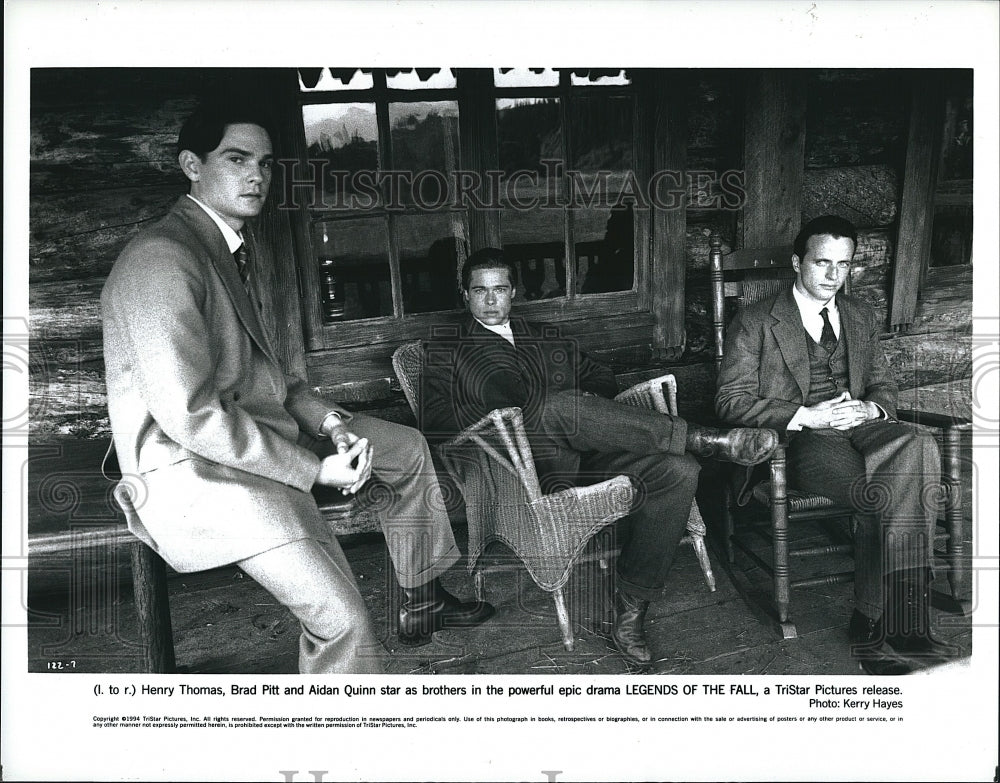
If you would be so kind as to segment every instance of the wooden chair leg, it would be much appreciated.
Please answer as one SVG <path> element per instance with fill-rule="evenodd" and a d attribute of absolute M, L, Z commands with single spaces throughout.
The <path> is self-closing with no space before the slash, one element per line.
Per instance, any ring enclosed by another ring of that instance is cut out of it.
<path fill-rule="evenodd" d="M 692 545 L 704 575 L 705 580 L 710 592 L 716 592 L 716 583 L 708 555 L 704 540 L 704 536 L 699 534 L 692 534 L 690 537 Z"/>
<path fill-rule="evenodd" d="M 773 576 L 775 600 L 779 622 L 784 638 L 793 638 L 797 635 L 794 625 L 788 621 L 791 589 L 789 567 L 786 461 L 784 449 L 779 447 L 770 461 L 772 534 L 773 540 Z"/>
<path fill-rule="evenodd" d="M 724 490 L 724 498 L 722 506 L 723 526 L 723 530 L 725 549 L 727 557 L 729 563 L 735 563 L 735 550 L 733 540 L 735 533 L 735 528 L 732 507 L 734 500 L 732 490 L 727 486 Z"/>
<path fill-rule="evenodd" d="M 475 593 L 477 601 L 481 603 L 485 600 L 485 574 L 483 570 L 479 569 L 474 572 L 474 581 Z"/>
<path fill-rule="evenodd" d="M 146 668 L 149 673 L 174 673 L 176 669 L 167 587 L 165 562 L 151 549 L 139 540 L 131 544 L 131 558 L 134 596 L 142 641 L 145 648 Z"/>
<path fill-rule="evenodd" d="M 562 637 L 563 643 L 567 652 L 573 652 L 574 648 L 574 638 L 565 601 L 564 591 L 560 588 L 553 592 L 553 596 L 555 604 L 558 621 Z"/>
<path fill-rule="evenodd" d="M 947 550 L 949 569 L 948 578 L 952 597 L 960 602 L 968 589 L 965 550 L 965 536 L 962 501 L 960 449 L 961 431 L 956 426 L 944 429 L 943 469 L 943 481 L 947 482 L 945 517 L 948 530 Z"/>

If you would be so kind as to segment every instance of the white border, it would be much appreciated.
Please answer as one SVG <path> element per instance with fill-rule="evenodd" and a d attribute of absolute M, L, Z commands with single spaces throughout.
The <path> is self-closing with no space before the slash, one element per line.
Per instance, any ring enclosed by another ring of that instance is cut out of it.
<path fill-rule="evenodd" d="M 265 2 L 254 0 L 131 2 L 5 0 L 4 215 L 4 317 L 27 317 L 29 68 L 91 66 L 463 65 L 619 65 L 657 67 L 975 67 L 976 155 L 975 316 L 982 322 L 997 318 L 997 184 L 998 4 L 986 2 L 606 2 Z M 95 683 L 162 682 L 152 677 L 26 675 L 24 628 L 3 629 L 3 774 L 5 779 L 283 779 L 278 770 L 300 770 L 296 780 L 312 780 L 308 770 L 329 770 L 323 779 L 547 780 L 544 770 L 563 770 L 558 780 L 687 779 L 833 779 L 992 780 L 997 762 L 997 630 L 977 628 L 972 666 L 902 680 L 909 707 L 905 731 L 772 729 L 643 725 L 617 731 L 610 727 L 458 729 L 340 734 L 328 732 L 171 734 L 80 731 L 94 708 L 89 693 Z M 977 453 L 978 472 L 988 485 L 977 487 L 982 551 L 997 556 L 996 437 Z M 4 553 L 20 551 L 19 505 L 22 495 L 17 436 L 5 438 L 3 486 Z M 532 702 L 531 712 L 665 715 L 664 703 L 621 698 L 568 709 L 566 701 Z M 516 714 L 530 711 L 525 703 L 480 705 L 428 697 L 419 704 L 423 712 Z M 983 367 L 977 368 L 977 396 L 996 428 L 996 342 Z M 8 418 L 26 400 L 26 373 L 4 371 L 4 417 Z M 980 613 L 997 621 L 996 570 L 983 572 Z M 25 617 L 15 589 L 4 591 L 4 623 Z M 467 685 L 474 678 L 437 677 L 418 681 Z M 198 714 L 197 700 L 188 700 L 183 709 Z M 696 678 L 729 683 L 734 678 Z M 783 678 L 810 683 L 820 678 Z"/>

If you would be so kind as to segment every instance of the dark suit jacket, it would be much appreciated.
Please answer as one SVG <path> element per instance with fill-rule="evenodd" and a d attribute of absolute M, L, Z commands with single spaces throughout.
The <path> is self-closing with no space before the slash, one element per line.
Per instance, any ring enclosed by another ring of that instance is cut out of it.
<path fill-rule="evenodd" d="M 511 326 L 517 348 L 470 317 L 469 322 L 451 330 L 439 328 L 434 339 L 424 344 L 424 369 L 421 393 L 420 427 L 430 443 L 444 440 L 479 420 L 493 409 L 516 406 L 522 408 L 527 433 L 540 433 L 540 416 L 547 397 L 556 392 L 572 390 L 613 398 L 618 391 L 613 372 L 584 354 L 574 339 L 562 337 L 555 326 L 530 324 L 521 319 L 511 318 Z"/>
<path fill-rule="evenodd" d="M 732 425 L 771 428 L 783 432 L 808 395 L 810 378 L 807 336 L 790 288 L 745 308 L 734 319 L 727 334 L 716 396 L 716 412 L 721 419 Z M 848 357 L 849 391 L 854 399 L 873 401 L 882 407 L 891 418 L 895 416 L 898 391 L 879 341 L 880 328 L 877 314 L 868 304 L 854 298 L 838 293 L 837 300 Z"/>
<path fill-rule="evenodd" d="M 340 409 L 312 393 L 302 379 L 284 375 L 243 285 L 222 233 L 208 215 L 191 199 L 183 196 L 161 222 L 136 236 L 123 250 L 106 281 L 101 297 L 109 413 L 120 467 L 136 486 L 138 518 L 128 519 L 132 532 L 158 550 L 176 570 L 190 571 L 223 565 L 305 537 L 326 540 L 329 536 L 309 491 L 319 470 L 319 457 L 297 443 L 301 430 L 314 435 L 327 412 Z"/>

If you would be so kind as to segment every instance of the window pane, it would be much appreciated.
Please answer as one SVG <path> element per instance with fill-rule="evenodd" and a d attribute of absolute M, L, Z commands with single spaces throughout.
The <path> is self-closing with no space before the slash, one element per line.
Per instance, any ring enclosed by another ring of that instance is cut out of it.
<path fill-rule="evenodd" d="M 496 87 L 542 87 L 557 86 L 559 81 L 558 71 L 548 68 L 494 68 L 494 83 Z"/>
<path fill-rule="evenodd" d="M 954 207 L 947 206 L 936 208 L 934 212 L 931 245 L 930 264 L 933 267 L 963 265 L 971 263 L 972 239 L 972 207 Z"/>
<path fill-rule="evenodd" d="M 400 265 L 404 312 L 409 313 L 440 311 L 461 308 L 457 273 L 459 252 L 464 234 L 461 213 L 442 211 L 402 215 L 395 221 L 400 251 Z"/>
<path fill-rule="evenodd" d="M 389 103 L 389 118 L 391 130 L 393 169 L 407 173 L 407 183 L 398 188 L 399 201 L 403 206 L 416 205 L 429 209 L 436 209 L 450 203 L 452 172 L 458 168 L 458 107 L 455 101 L 434 101 L 436 102 Z"/>
<path fill-rule="evenodd" d="M 633 288 L 634 264 L 634 234 L 633 211 L 631 204 L 613 209 L 576 209 L 574 215 L 574 238 L 577 263 L 577 292 L 582 294 L 629 290 Z"/>
<path fill-rule="evenodd" d="M 519 265 L 521 297 L 528 300 L 565 295 L 564 241 L 565 231 L 565 211 L 559 202 L 561 170 L 564 166 L 563 144 L 557 99 L 505 99 L 497 101 L 499 163 L 504 176 L 500 186 L 501 220 L 501 237 L 505 254 Z"/>
<path fill-rule="evenodd" d="M 456 87 L 456 79 L 452 69 L 445 68 L 443 69 L 407 69 L 401 70 L 396 73 L 387 72 L 387 86 L 391 89 L 443 89 Z"/>
<path fill-rule="evenodd" d="M 639 186 L 633 171 L 633 105 L 631 97 L 586 97 L 574 99 L 570 113 L 570 131 L 575 160 L 570 176 L 574 205 L 578 207 L 575 214 L 574 232 L 577 260 L 577 292 L 584 293 L 629 290 L 633 287 L 634 263 L 634 233 L 631 201 L 634 188 Z"/>
<path fill-rule="evenodd" d="M 323 222 L 316 224 L 314 242 L 319 262 L 324 322 L 333 322 L 392 315 L 393 311 L 388 256 L 388 237 L 385 217 L 371 217 Z"/>
<path fill-rule="evenodd" d="M 343 208 L 350 205 L 371 208 L 379 203 L 380 197 L 375 185 L 378 166 L 378 131 L 374 103 L 309 104 L 302 107 L 303 121 L 309 158 L 316 178 L 322 174 L 322 199 L 317 200 L 319 206 L 330 208 Z"/>
<path fill-rule="evenodd" d="M 573 99 L 570 112 L 570 123 L 575 169 L 592 174 L 607 172 L 613 186 L 616 182 L 619 191 L 624 177 L 633 167 L 633 103 L 630 97 L 586 97 Z"/>

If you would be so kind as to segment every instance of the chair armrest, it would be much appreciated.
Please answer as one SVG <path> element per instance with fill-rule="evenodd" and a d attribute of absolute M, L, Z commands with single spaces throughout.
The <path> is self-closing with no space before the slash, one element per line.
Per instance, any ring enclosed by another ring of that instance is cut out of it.
<path fill-rule="evenodd" d="M 530 500 L 534 501 L 541 497 L 540 485 L 523 422 L 522 410 L 518 407 L 494 409 L 494 410 L 440 446 L 441 453 L 445 454 L 449 448 L 471 442 L 478 446 L 499 464 L 515 473 L 523 485 Z M 494 445 L 488 442 L 485 437 L 492 430 L 499 436 L 507 452 L 507 459 L 503 457 Z"/>
<path fill-rule="evenodd" d="M 971 429 L 972 423 L 966 418 L 910 409 L 898 409 L 896 416 L 900 421 L 943 429 L 956 429 L 960 431 L 965 431 Z"/>
<path fill-rule="evenodd" d="M 671 374 L 667 374 L 639 383 L 620 393 L 614 398 L 616 402 L 655 410 L 663 414 L 676 415 L 677 411 L 677 386 L 675 377 Z M 666 395 L 663 393 L 666 386 Z"/>

